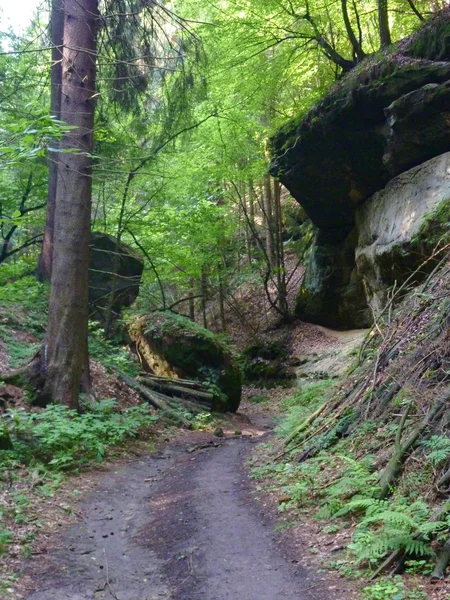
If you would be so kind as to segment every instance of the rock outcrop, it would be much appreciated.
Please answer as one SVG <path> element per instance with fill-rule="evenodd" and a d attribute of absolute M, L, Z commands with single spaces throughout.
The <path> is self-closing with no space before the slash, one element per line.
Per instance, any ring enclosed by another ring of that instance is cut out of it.
<path fill-rule="evenodd" d="M 342 243 L 331 243 L 321 239 L 321 231 L 318 229 L 311 252 L 307 268 L 296 304 L 296 313 L 310 322 L 336 329 L 366 328 L 371 322 L 371 315 L 366 300 L 363 284 L 355 263 L 355 250 L 357 238 L 355 229 Z"/>
<path fill-rule="evenodd" d="M 114 317 L 118 316 L 123 308 L 131 305 L 136 299 L 139 293 L 139 288 L 144 267 L 144 261 L 139 255 L 122 242 L 117 249 L 117 239 L 105 233 L 93 232 L 91 236 L 89 278 L 89 301 L 91 317 L 103 323 L 111 292 L 113 295 L 112 310 Z M 113 272 L 117 272 L 114 278 Z"/>
<path fill-rule="evenodd" d="M 358 238 L 356 250 L 356 263 L 358 272 L 364 282 L 368 299 L 375 313 L 379 313 L 386 304 L 386 294 L 388 289 L 395 285 L 401 286 L 408 277 L 412 283 L 420 281 L 436 264 L 435 260 L 427 260 L 443 238 L 449 233 L 450 207 L 450 151 L 424 163 L 395 178 L 381 191 L 375 194 L 356 211 Z"/>
<path fill-rule="evenodd" d="M 450 150 L 450 10 L 446 10 L 422 26 L 419 31 L 383 54 L 368 58 L 337 84 L 328 96 L 299 121 L 288 123 L 272 140 L 272 174 L 277 176 L 307 212 L 318 231 L 297 306 L 299 315 L 307 320 L 339 328 L 362 327 L 372 320 L 372 309 L 379 310 L 387 286 L 404 281 L 430 251 L 424 235 L 420 244 L 412 227 L 399 244 L 397 240 L 409 218 L 420 229 L 430 211 L 444 211 L 446 188 L 444 169 L 445 158 L 431 164 L 426 162 Z M 427 191 L 435 168 L 441 173 L 430 186 L 439 188 L 439 199 Z M 394 194 L 396 209 L 391 207 Z M 408 171 L 405 177 L 395 178 Z M 413 169 L 425 163 L 423 168 Z"/>
<path fill-rule="evenodd" d="M 219 412 L 236 412 L 240 404 L 242 388 L 242 377 L 240 369 L 231 352 L 216 335 L 184 317 L 168 312 L 158 312 L 146 317 L 135 318 L 128 326 L 128 332 L 136 347 L 137 352 L 144 368 L 158 376 L 195 379 L 221 391 L 216 396 L 212 409 Z"/>

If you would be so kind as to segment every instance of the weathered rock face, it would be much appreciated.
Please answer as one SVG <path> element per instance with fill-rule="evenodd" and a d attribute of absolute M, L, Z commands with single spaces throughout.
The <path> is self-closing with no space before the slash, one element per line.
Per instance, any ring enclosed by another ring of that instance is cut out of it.
<path fill-rule="evenodd" d="M 397 245 L 395 238 L 403 228 L 405 223 L 393 226 L 392 219 L 423 221 L 430 210 L 438 210 L 433 203 L 439 200 L 427 192 L 431 174 L 415 167 L 450 150 L 450 10 L 446 10 L 421 28 L 417 33 L 401 42 L 388 54 L 367 59 L 346 77 L 301 121 L 291 122 L 281 129 L 272 141 L 272 174 L 277 176 L 299 202 L 319 230 L 298 302 L 297 311 L 303 319 L 335 327 L 360 327 L 371 320 L 364 285 L 372 308 L 378 309 L 383 301 L 384 287 L 404 280 L 430 250 L 424 237 L 419 250 L 414 232 Z M 389 209 L 393 196 L 388 190 L 385 202 L 382 191 L 394 179 L 396 213 Z M 391 225 L 386 239 L 382 234 L 383 225 L 377 225 L 377 220 Z M 409 170 L 408 179 L 393 178 Z M 445 195 L 441 174 L 441 183 L 434 182 Z M 439 162 L 427 168 L 445 168 Z"/>
<path fill-rule="evenodd" d="M 114 299 L 112 307 L 113 313 L 118 317 L 122 308 L 130 306 L 137 298 L 144 265 L 143 259 L 125 244 L 119 243 L 119 259 L 115 283 L 113 275 L 117 241 L 114 237 L 104 233 L 94 232 L 91 234 L 89 280 L 89 301 L 91 317 L 102 322 L 109 297 L 114 288 Z"/>
<path fill-rule="evenodd" d="M 408 277 L 412 277 L 411 282 L 419 281 L 435 266 L 436 261 L 431 260 L 421 266 L 432 253 L 439 241 L 449 231 L 450 207 L 450 152 L 426 162 L 393 179 L 382 191 L 377 193 L 359 208 L 356 212 L 358 239 L 356 251 L 356 262 L 358 271 L 364 281 L 369 301 L 377 314 L 386 304 L 386 290 L 395 284 L 399 287 Z M 420 267 L 420 272 L 413 274 Z"/>
<path fill-rule="evenodd" d="M 280 344 L 275 342 L 267 343 L 255 343 L 249 346 L 242 352 L 244 377 L 246 382 L 258 382 L 262 384 L 266 387 L 270 385 L 279 385 L 289 383 L 296 377 L 295 372 L 288 363 L 288 358 L 286 349 Z"/>
<path fill-rule="evenodd" d="M 160 313 L 136 319 L 128 325 L 128 332 L 135 345 L 140 358 L 144 367 L 159 376 L 193 379 L 215 385 L 222 392 L 215 401 L 212 410 L 222 412 L 236 412 L 240 404 L 242 388 L 242 377 L 240 369 L 231 353 L 213 333 L 183 317 L 169 313 Z"/>
<path fill-rule="evenodd" d="M 308 266 L 296 304 L 296 314 L 307 321 L 338 329 L 364 328 L 369 325 L 372 317 L 368 308 L 362 281 L 357 271 L 354 258 L 355 252 L 356 237 L 355 232 L 347 237 L 345 241 L 341 243 L 331 244 L 321 239 L 320 232 L 317 232 Z"/>

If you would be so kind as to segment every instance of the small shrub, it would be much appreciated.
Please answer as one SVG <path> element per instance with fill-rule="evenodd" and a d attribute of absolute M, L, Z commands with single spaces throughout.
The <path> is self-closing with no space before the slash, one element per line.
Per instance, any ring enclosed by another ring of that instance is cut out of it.
<path fill-rule="evenodd" d="M 398 575 L 392 578 L 386 578 L 375 583 L 365 588 L 362 593 L 363 598 L 367 600 L 427 600 L 427 595 L 419 590 L 407 590 L 401 579 Z"/>
<path fill-rule="evenodd" d="M 429 439 L 424 441 L 422 444 L 426 449 L 428 451 L 426 456 L 429 461 L 435 466 L 439 465 L 446 461 L 450 456 L 450 440 L 447 436 L 441 435 L 432 435 Z"/>
<path fill-rule="evenodd" d="M 7 546 L 12 543 L 13 539 L 13 533 L 10 531 L 6 529 L 0 529 L 0 555 L 5 552 Z"/>

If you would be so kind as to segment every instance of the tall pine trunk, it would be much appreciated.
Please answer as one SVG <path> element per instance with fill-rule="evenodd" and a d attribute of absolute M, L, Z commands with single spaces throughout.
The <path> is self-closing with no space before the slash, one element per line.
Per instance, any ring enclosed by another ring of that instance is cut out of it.
<path fill-rule="evenodd" d="M 51 11 L 51 59 L 52 63 L 51 70 L 51 92 L 50 113 L 53 118 L 61 120 L 61 96 L 62 74 L 62 63 L 64 24 L 63 0 L 52 0 Z M 58 167 L 58 154 L 53 152 L 49 156 L 49 174 L 48 187 L 47 214 L 43 244 L 42 247 L 37 270 L 37 276 L 42 281 L 51 279 L 53 251 L 53 246 L 55 219 L 55 213 Z M 56 141 L 52 144 L 56 147 L 58 145 Z"/>
<path fill-rule="evenodd" d="M 96 34 L 99 21 L 98 12 L 98 0 L 64 0 L 64 40 L 61 90 L 62 94 L 61 119 L 75 128 L 62 138 L 60 146 L 62 150 L 74 148 L 80 151 L 61 154 L 58 164 L 52 279 L 49 306 L 49 317 L 42 360 L 45 373 L 44 398 L 78 408 L 81 379 L 88 382 L 88 350 L 87 346 L 88 306 L 88 276 L 92 183 L 92 158 L 95 103 L 96 49 Z"/>

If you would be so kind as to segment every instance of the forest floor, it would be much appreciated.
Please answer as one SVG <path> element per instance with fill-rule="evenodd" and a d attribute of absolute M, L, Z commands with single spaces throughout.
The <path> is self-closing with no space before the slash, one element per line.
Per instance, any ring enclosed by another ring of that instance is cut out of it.
<path fill-rule="evenodd" d="M 309 543 L 301 543 L 285 533 L 277 532 L 274 505 L 268 498 L 258 497 L 250 477 L 247 460 L 257 445 L 269 435 L 275 413 L 273 405 L 263 407 L 244 402 L 243 413 L 226 419 L 223 424 L 224 438 L 205 432 L 180 432 L 177 438 L 157 451 L 125 460 L 84 476 L 78 487 L 83 491 L 77 503 L 72 501 L 71 524 L 43 535 L 35 546 L 32 558 L 27 562 L 17 598 L 33 600 L 82 600 L 101 599 L 130 600 L 187 599 L 216 600 L 274 600 L 282 597 L 288 600 L 324 600 L 332 595 L 337 599 L 356 598 L 351 589 L 352 584 L 311 566 L 302 566 L 302 554 L 310 552 Z"/>

